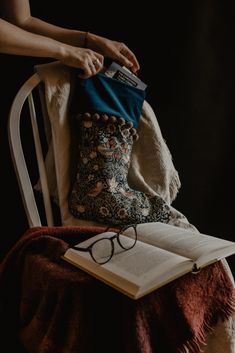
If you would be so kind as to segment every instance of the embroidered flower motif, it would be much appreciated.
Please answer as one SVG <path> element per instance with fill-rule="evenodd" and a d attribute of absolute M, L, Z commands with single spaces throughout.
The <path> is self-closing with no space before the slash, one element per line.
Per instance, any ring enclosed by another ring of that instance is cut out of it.
<path fill-rule="evenodd" d="M 83 159 L 82 158 L 83 164 L 87 164 L 88 163 L 88 159 L 85 157 Z"/>
<path fill-rule="evenodd" d="M 149 214 L 149 209 L 146 208 L 141 210 L 141 214 L 144 216 L 148 216 Z"/>
<path fill-rule="evenodd" d="M 96 151 L 92 151 L 92 153 L 91 151 L 89 155 L 91 159 L 93 159 L 97 157 L 97 152 Z"/>
<path fill-rule="evenodd" d="M 111 133 L 115 133 L 116 129 L 115 125 L 113 124 L 109 124 L 107 127 L 107 132 L 113 134 Z"/>
<path fill-rule="evenodd" d="M 109 215 L 109 211 L 106 207 L 102 206 L 103 207 L 100 207 L 99 211 L 101 215 L 105 217 Z"/>
<path fill-rule="evenodd" d="M 91 197 L 95 197 L 103 190 L 104 186 L 102 182 L 100 181 L 99 180 L 96 184 L 95 188 L 91 189 L 88 193 L 87 195 Z"/>
<path fill-rule="evenodd" d="M 125 163 L 129 163 L 130 159 L 130 157 L 126 155 L 126 157 L 124 154 L 123 159 Z"/>
<path fill-rule="evenodd" d="M 122 152 L 126 154 L 130 153 L 129 152 L 128 144 L 127 143 L 123 143 L 121 146 Z"/>
<path fill-rule="evenodd" d="M 127 213 L 125 209 L 123 208 L 121 208 L 117 213 L 118 217 L 121 219 L 123 219 L 127 217 Z"/>
<path fill-rule="evenodd" d="M 98 171 L 99 169 L 99 165 L 97 164 L 96 163 L 93 167 L 94 172 L 95 171 Z"/>
<path fill-rule="evenodd" d="M 122 158 L 123 156 L 118 152 L 117 152 L 113 154 L 113 158 L 117 159 L 118 160 Z"/>
<path fill-rule="evenodd" d="M 124 190 L 123 188 L 119 188 L 119 192 L 124 196 L 130 199 L 133 199 L 135 197 L 135 193 L 134 191 L 130 189 L 128 190 Z"/>
<path fill-rule="evenodd" d="M 91 128 L 92 126 L 92 121 L 88 120 L 85 120 L 83 124 L 85 128 Z"/>
<path fill-rule="evenodd" d="M 118 145 L 116 138 L 112 137 L 111 139 L 110 137 L 109 143 L 109 147 L 112 148 L 116 148 Z"/>
<path fill-rule="evenodd" d="M 108 156 L 112 156 L 113 151 L 108 148 L 104 145 L 99 145 L 97 148 L 98 152 L 103 155 Z"/>
<path fill-rule="evenodd" d="M 88 181 L 90 181 L 94 179 L 94 175 L 93 174 L 89 174 L 88 177 Z"/>
<path fill-rule="evenodd" d="M 86 209 L 85 208 L 83 205 L 78 205 L 77 207 L 77 211 L 80 213 L 84 213 Z"/>
<path fill-rule="evenodd" d="M 107 182 L 108 185 L 111 192 L 115 192 L 115 191 L 117 188 L 118 184 L 114 176 L 112 179 L 108 179 Z"/>
<path fill-rule="evenodd" d="M 130 134 L 129 129 L 125 129 L 121 131 L 122 135 L 122 136 L 127 137 L 129 137 Z"/>

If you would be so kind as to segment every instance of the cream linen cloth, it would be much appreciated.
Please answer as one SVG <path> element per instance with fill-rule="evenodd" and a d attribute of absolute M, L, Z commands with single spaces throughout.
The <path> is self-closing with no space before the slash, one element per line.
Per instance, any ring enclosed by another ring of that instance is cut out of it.
<path fill-rule="evenodd" d="M 73 88 L 73 76 L 70 70 L 58 62 L 35 66 L 35 68 L 45 85 L 45 98 L 50 128 L 47 132 L 49 137 L 49 148 L 46 159 L 46 164 L 49 177 L 49 188 L 51 195 L 57 199 L 60 208 L 62 221 L 63 225 L 90 225 L 96 223 L 76 219 L 70 213 L 68 208 L 67 199 L 70 187 L 70 157 L 71 151 L 70 138 L 69 117 L 70 99 Z M 130 186 L 143 192 L 149 193 L 153 195 L 158 194 L 169 204 L 175 199 L 180 187 L 180 182 L 178 174 L 173 164 L 170 152 L 162 136 L 160 128 L 155 115 L 150 105 L 145 100 L 143 107 L 138 131 L 140 139 L 134 142 L 128 180 Z M 235 353 L 235 318 L 232 318 L 225 322 L 218 322 L 213 331 L 207 337 L 207 345 L 202 347 L 202 352 L 207 353 Z M 232 273 L 225 259 L 224 264 L 233 281 Z M 40 189 L 40 181 L 35 188 Z"/>

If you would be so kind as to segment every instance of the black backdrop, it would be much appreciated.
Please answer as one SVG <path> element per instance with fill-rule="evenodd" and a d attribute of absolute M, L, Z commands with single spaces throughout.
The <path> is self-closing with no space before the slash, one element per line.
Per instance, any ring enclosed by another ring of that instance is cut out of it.
<path fill-rule="evenodd" d="M 177 2 L 156 2 L 153 9 L 150 5 L 133 6 L 132 10 L 127 10 L 124 3 L 95 3 L 100 6 L 94 8 L 94 2 L 81 3 L 74 0 L 60 1 L 31 0 L 32 14 L 59 25 L 86 30 L 118 40 L 123 41 L 136 53 L 141 65 L 140 77 L 148 84 L 147 99 L 152 106 L 157 116 L 165 139 L 171 151 L 175 165 L 180 175 L 182 187 L 173 205 L 184 213 L 188 218 L 200 231 L 235 241 L 233 225 L 234 214 L 233 193 L 234 138 L 233 125 L 235 110 L 234 98 L 235 78 L 234 64 L 235 6 L 234 1 L 204 0 Z M 1 55 L 1 93 L 1 124 L 0 129 L 1 159 L 1 196 L 3 208 L 2 223 L 7 229 L 2 236 L 3 253 L 8 249 L 27 227 L 9 155 L 7 140 L 6 124 L 9 107 L 16 90 L 33 71 L 33 65 L 47 60 Z M 235 273 L 235 257 L 228 259 Z"/>

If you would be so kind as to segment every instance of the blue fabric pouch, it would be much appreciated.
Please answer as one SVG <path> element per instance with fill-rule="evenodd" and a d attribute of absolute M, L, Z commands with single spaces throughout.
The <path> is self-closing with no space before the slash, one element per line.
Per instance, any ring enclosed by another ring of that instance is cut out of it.
<path fill-rule="evenodd" d="M 75 90 L 75 100 L 73 103 L 73 107 L 75 111 L 79 108 L 79 112 L 91 112 L 104 113 L 118 117 L 122 117 L 127 121 L 132 122 L 134 127 L 137 129 L 139 125 L 139 120 L 141 115 L 142 107 L 146 94 L 146 92 L 138 88 L 128 85 L 123 82 L 100 73 L 87 79 L 80 79 L 78 78 Z"/>

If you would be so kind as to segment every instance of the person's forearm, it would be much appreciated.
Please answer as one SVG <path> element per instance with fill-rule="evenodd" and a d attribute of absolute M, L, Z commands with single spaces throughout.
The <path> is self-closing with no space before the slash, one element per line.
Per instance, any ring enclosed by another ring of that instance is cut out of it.
<path fill-rule="evenodd" d="M 58 42 L 52 39 L 48 38 L 32 33 L 30 33 L 1 19 L 0 20 L 0 53 L 31 56 L 43 57 L 47 57 L 57 59 L 59 59 L 61 55 L 61 51 L 63 50 L 62 45 Z"/>
<path fill-rule="evenodd" d="M 6 21 L 15 25 L 14 29 L 9 30 L 9 34 L 6 28 L 0 29 L 2 52 L 24 55 L 39 56 L 54 58 L 69 66 L 80 68 L 85 72 L 84 77 L 88 77 L 102 68 L 103 64 L 103 60 L 104 56 L 116 61 L 129 68 L 135 73 L 139 70 L 139 64 L 133 52 L 123 43 L 111 40 L 91 33 L 70 29 L 63 28 L 46 22 L 35 17 L 31 16 L 29 0 L 2 0 L 2 13 Z M 27 30 L 27 36 L 22 35 L 19 29 Z M 98 59 L 99 64 L 95 68 L 92 62 L 97 62 Z"/>
<path fill-rule="evenodd" d="M 48 37 L 32 33 L 24 30 L 10 23 L 0 19 L 0 53 L 19 55 L 39 57 L 46 57 L 52 59 L 58 60 L 63 64 L 70 67 L 81 69 L 79 75 L 81 78 L 87 78 L 95 74 L 101 70 L 103 66 L 103 56 L 100 54 L 86 48 L 81 48 L 69 45 Z"/>
<path fill-rule="evenodd" d="M 46 22 L 37 18 L 31 16 L 26 19 L 27 20 L 20 22 L 22 23 L 16 23 L 17 25 L 26 30 L 40 35 L 47 36 L 48 36 L 58 41 L 71 45 L 79 47 L 83 47 L 85 43 L 85 39 L 86 33 L 87 32 L 70 29 L 68 29 L 64 28 L 53 25 Z"/>
<path fill-rule="evenodd" d="M 84 46 L 84 44 L 86 33 L 81 31 L 63 28 L 52 24 L 32 16 L 30 8 L 29 0 L 2 0 L 2 13 L 5 20 L 21 28 L 30 32 L 52 38 L 56 40 L 73 46 L 80 47 Z"/>

